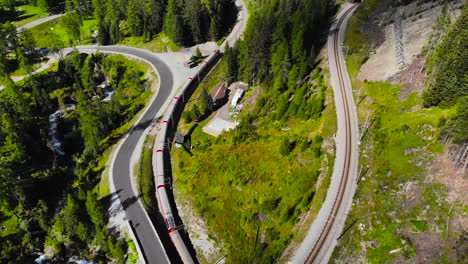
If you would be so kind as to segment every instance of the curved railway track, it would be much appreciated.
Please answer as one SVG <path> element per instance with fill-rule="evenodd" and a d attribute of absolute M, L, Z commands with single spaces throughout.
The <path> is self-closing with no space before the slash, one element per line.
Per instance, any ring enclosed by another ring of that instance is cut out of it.
<path fill-rule="evenodd" d="M 338 83 L 344 109 L 345 132 L 346 136 L 344 144 L 345 144 L 345 151 L 344 164 L 340 181 L 337 195 L 333 203 L 331 211 L 328 215 L 325 225 L 320 233 L 317 241 L 313 247 L 310 253 L 307 257 L 305 263 L 315 263 L 319 261 L 318 256 L 325 243 L 331 234 L 331 231 L 337 217 L 339 211 L 342 207 L 343 200 L 345 196 L 345 192 L 347 189 L 350 176 L 350 172 L 352 157 L 353 132 L 352 131 L 353 127 L 351 113 L 351 107 L 354 107 L 354 104 L 350 104 L 350 100 L 352 103 L 352 98 L 348 98 L 345 82 L 346 82 L 345 77 L 343 66 L 340 61 L 340 48 L 341 46 L 339 40 L 340 29 L 345 20 L 355 9 L 358 5 L 355 5 L 344 12 L 344 13 L 340 18 L 333 33 L 334 53 L 334 57 L 338 76 Z"/>

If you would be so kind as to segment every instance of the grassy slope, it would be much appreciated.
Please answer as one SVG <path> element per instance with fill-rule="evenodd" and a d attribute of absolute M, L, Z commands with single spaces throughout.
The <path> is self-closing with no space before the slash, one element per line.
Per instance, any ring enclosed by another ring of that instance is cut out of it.
<path fill-rule="evenodd" d="M 143 37 L 128 37 L 122 40 L 119 44 L 123 45 L 136 47 L 146 49 L 153 52 L 175 52 L 180 50 L 180 47 L 176 44 L 168 37 L 164 33 L 160 33 L 154 37 L 151 41 L 145 42 L 143 41 Z"/>
<path fill-rule="evenodd" d="M 40 8 L 36 6 L 28 5 L 23 5 L 18 7 L 15 9 L 19 12 L 24 12 L 21 16 L 18 21 L 14 22 L 15 26 L 21 26 L 33 21 L 41 18 L 47 16 L 47 13 Z"/>
<path fill-rule="evenodd" d="M 192 133 L 193 157 L 181 149 L 174 149 L 172 155 L 176 192 L 190 200 L 197 211 L 208 223 L 212 236 L 228 245 L 228 258 L 247 261 L 260 260 L 260 262 L 279 257 L 297 231 L 295 227 L 299 220 L 298 216 L 304 216 L 311 207 L 318 211 L 324 195 L 324 188 L 327 184 L 322 175 L 320 188 L 318 192 L 316 184 L 319 174 L 319 169 L 323 166 L 328 166 L 334 159 L 329 153 L 317 156 L 320 145 L 312 143 L 307 147 L 301 147 L 301 143 L 314 139 L 318 135 L 331 138 L 335 130 L 333 104 L 329 104 L 321 118 L 307 121 L 292 119 L 286 125 L 290 130 L 282 132 L 280 125 L 272 123 L 257 130 L 261 138 L 248 140 L 232 146 L 230 139 L 235 132 L 216 139 L 202 132 L 202 128 L 210 119 L 206 119 L 197 126 Z M 223 62 L 205 82 L 199 86 L 210 89 L 222 79 L 224 67 Z M 282 156 L 278 151 L 283 140 L 297 140 L 297 145 L 288 156 Z M 188 131 L 189 125 L 180 124 L 179 130 Z M 260 238 L 263 234 L 266 238 L 265 244 L 261 247 Z M 259 213 L 263 214 L 265 220 L 259 221 Z M 193 96 L 194 100 L 201 89 L 200 87 Z M 314 212 L 310 213 L 308 220 L 313 219 Z M 326 154 L 327 162 L 323 162 Z M 327 95 L 331 98 L 330 90 Z M 192 103 L 185 109 L 189 109 Z"/>
<path fill-rule="evenodd" d="M 366 96 L 357 109 L 361 124 L 369 116 L 376 119 L 361 144 L 360 165 L 369 169 L 359 182 L 352 209 L 346 222 L 346 226 L 351 224 L 356 218 L 360 219 L 341 240 L 334 252 L 332 262 L 355 261 L 363 258 L 372 263 L 382 263 L 394 259 L 414 261 L 418 247 L 413 244 L 426 235 L 432 235 L 439 230 L 445 230 L 445 215 L 450 206 L 445 200 L 449 188 L 428 178 L 428 167 L 443 150 L 443 146 L 438 140 L 438 126 L 440 118 L 453 115 L 453 109 L 441 109 L 436 107 L 429 109 L 420 108 L 422 100 L 418 94 L 412 94 L 406 101 L 400 102 L 397 97 L 401 87 L 381 82 L 359 82 L 355 77 L 368 54 L 367 39 L 358 32 L 364 17 L 376 7 L 372 1 L 367 9 L 351 19 L 348 27 L 346 45 L 353 48 L 353 52 L 347 59 L 347 65 L 352 79 L 354 89 L 361 89 L 361 97 Z M 415 184 L 420 192 L 414 200 L 405 190 L 411 184 Z M 432 260 L 444 262 L 448 254 L 453 254 L 453 249 L 443 249 L 441 257 Z M 437 242 L 446 241 L 447 235 L 437 232 Z M 393 250 L 398 250 L 394 253 L 388 253 Z"/>
<path fill-rule="evenodd" d="M 52 47 L 50 36 L 50 32 L 55 33 L 63 43 L 66 46 L 70 46 L 70 39 L 65 29 L 60 22 L 60 18 L 52 20 L 31 28 L 31 31 L 38 47 Z M 91 43 L 91 36 L 96 27 L 96 20 L 84 20 L 81 28 L 82 34 L 82 41 L 78 45 L 85 45 Z"/>
<path fill-rule="evenodd" d="M 135 168 L 135 173 L 138 191 L 138 193 L 142 198 L 143 205 L 148 209 L 155 208 L 157 207 L 157 204 L 151 204 L 154 200 L 153 195 L 154 197 L 155 192 L 154 179 L 152 167 L 152 148 L 156 137 L 149 134 L 145 140 L 141 155 L 140 162 Z"/>

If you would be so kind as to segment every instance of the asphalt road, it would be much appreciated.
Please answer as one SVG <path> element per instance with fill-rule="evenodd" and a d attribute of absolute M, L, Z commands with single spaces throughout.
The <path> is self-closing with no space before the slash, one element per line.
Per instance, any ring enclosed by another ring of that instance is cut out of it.
<path fill-rule="evenodd" d="M 136 231 L 136 235 L 141 243 L 142 249 L 146 257 L 147 263 L 158 263 L 156 264 L 170 263 L 167 258 L 165 251 L 155 230 L 146 212 L 142 206 L 138 201 L 138 194 L 133 192 L 130 174 L 131 167 L 130 164 L 132 155 L 143 132 L 152 122 L 163 105 L 170 95 L 173 85 L 173 76 L 168 66 L 150 52 L 134 48 L 115 46 L 107 46 L 105 47 L 100 47 L 98 51 L 105 52 L 119 53 L 144 59 L 156 67 L 159 73 L 160 85 L 159 90 L 155 98 L 137 124 L 135 124 L 133 131 L 124 140 L 115 156 L 114 165 L 112 171 L 115 189 L 121 202 L 122 206 L 126 213 L 127 219 L 132 221 Z"/>
<path fill-rule="evenodd" d="M 356 185 L 358 161 L 358 143 L 359 137 L 356 109 L 353 99 L 352 88 L 341 46 L 343 42 L 347 21 L 352 13 L 354 5 L 346 4 L 331 28 L 327 46 L 331 80 L 336 108 L 338 127 L 335 138 L 336 146 L 336 153 L 333 172 L 326 198 L 316 218 L 312 224 L 303 242 L 294 254 L 289 263 L 327 263 L 337 243 L 337 239 L 341 234 L 347 214 L 351 207 Z"/>
<path fill-rule="evenodd" d="M 53 15 L 38 19 L 34 21 L 28 23 L 22 26 L 17 28 L 18 31 L 20 31 L 24 28 L 29 29 L 40 24 L 47 22 L 51 20 L 53 20 L 60 17 L 64 15 L 65 14 L 55 14 L 57 15 Z"/>
<path fill-rule="evenodd" d="M 235 3 L 239 11 L 236 24 L 230 33 L 220 47 L 221 52 L 224 52 L 227 43 L 232 47 L 237 41 L 237 40 L 241 38 L 246 26 L 248 17 L 248 11 L 243 0 L 236 0 L 236 2 Z"/>

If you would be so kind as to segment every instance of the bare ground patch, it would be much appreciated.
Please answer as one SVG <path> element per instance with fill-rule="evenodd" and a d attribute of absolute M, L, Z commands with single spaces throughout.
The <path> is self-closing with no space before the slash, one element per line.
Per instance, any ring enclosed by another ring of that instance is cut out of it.
<path fill-rule="evenodd" d="M 180 215 L 186 225 L 187 231 L 189 232 L 191 241 L 202 263 L 215 263 L 222 258 L 224 252 L 219 244 L 210 237 L 208 231 L 207 227 L 207 223 L 196 213 L 193 206 L 189 204 L 189 202 L 178 197 L 176 189 L 175 192 L 176 204 Z"/>
<path fill-rule="evenodd" d="M 432 32 L 432 26 L 442 10 L 442 1 L 433 1 L 418 6 L 415 1 L 408 5 L 397 8 L 391 8 L 387 11 L 378 13 L 375 24 L 381 28 L 376 37 L 380 40 L 375 43 L 374 50 L 367 61 L 363 64 L 358 75 L 358 80 L 379 81 L 387 81 L 393 76 L 401 71 L 411 67 L 418 59 L 422 49 L 427 42 Z M 460 14 L 459 6 L 463 1 L 457 0 L 449 6 L 449 11 L 454 19 Z M 397 39 L 395 20 L 395 14 L 399 12 L 400 14 L 402 37 Z M 397 46 L 402 45 L 403 55 L 403 65 L 398 61 Z M 414 71 L 411 69 L 398 78 L 402 78 L 406 82 L 412 78 L 410 74 L 409 79 L 403 77 Z M 416 86 L 410 86 L 409 90 Z"/>
<path fill-rule="evenodd" d="M 468 192 L 468 181 L 467 179 L 468 175 L 465 169 L 461 169 L 456 167 L 456 163 L 459 158 L 458 157 L 457 153 L 463 152 L 466 147 L 461 150 L 459 149 L 463 147 L 447 146 L 445 151 L 430 168 L 430 173 L 429 177 L 435 180 L 448 186 L 450 190 L 447 198 L 448 202 L 452 204 L 457 201 L 460 201 L 467 205 L 468 200 L 468 196 L 466 195 Z M 463 229 L 467 230 L 468 226 L 468 222 Z M 466 163 L 466 156 L 465 161 Z"/>
<path fill-rule="evenodd" d="M 408 67 L 401 71 L 396 74 L 389 79 L 390 83 L 395 84 L 400 84 L 404 86 L 400 91 L 399 98 L 400 102 L 406 100 L 410 94 L 415 92 L 420 95 L 424 89 L 425 85 L 426 72 L 422 70 L 425 63 L 425 58 L 419 54 L 415 59 Z"/>

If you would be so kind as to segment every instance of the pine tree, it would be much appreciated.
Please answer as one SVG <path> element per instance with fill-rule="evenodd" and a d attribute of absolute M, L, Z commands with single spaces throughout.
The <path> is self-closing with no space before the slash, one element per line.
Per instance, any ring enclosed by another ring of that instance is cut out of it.
<path fill-rule="evenodd" d="M 213 100 L 209 93 L 208 94 L 208 90 L 204 87 L 201 92 L 201 96 L 200 94 L 201 100 L 201 109 L 202 115 L 206 115 L 210 113 L 213 109 Z"/>
<path fill-rule="evenodd" d="M 91 218 L 92 221 L 95 225 L 97 230 L 104 226 L 104 223 L 103 212 L 98 200 L 96 194 L 91 191 L 88 191 L 86 199 L 86 206 L 88 213 Z"/>
<path fill-rule="evenodd" d="M 238 54 L 237 49 L 229 47 L 229 43 L 226 44 L 225 55 L 227 63 L 226 79 L 228 83 L 229 84 L 230 84 L 236 81 L 238 77 Z"/>
<path fill-rule="evenodd" d="M 140 26 L 141 22 L 140 20 L 140 16 L 138 13 L 134 0 L 130 0 L 128 1 L 127 10 L 127 17 L 126 26 L 130 32 L 131 36 L 139 36 L 140 34 Z"/>

